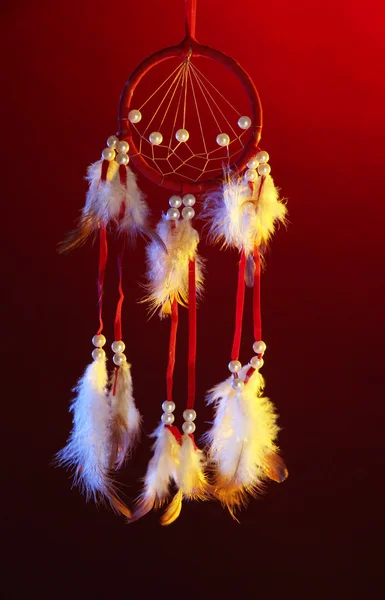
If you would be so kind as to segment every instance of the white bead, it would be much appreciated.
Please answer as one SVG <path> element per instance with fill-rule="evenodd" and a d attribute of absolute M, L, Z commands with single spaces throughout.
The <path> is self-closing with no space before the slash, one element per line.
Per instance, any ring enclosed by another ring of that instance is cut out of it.
<path fill-rule="evenodd" d="M 176 195 L 172 195 L 169 200 L 169 203 L 170 207 L 175 208 L 179 208 L 182 204 L 182 199 L 180 196 Z"/>
<path fill-rule="evenodd" d="M 107 140 L 107 146 L 113 149 L 114 149 L 118 141 L 119 141 L 117 136 L 113 135 L 111 136 L 109 136 Z"/>
<path fill-rule="evenodd" d="M 258 357 L 259 356 L 254 356 L 250 359 L 249 364 L 255 369 L 259 369 L 263 367 L 264 361 L 263 359 Z"/>
<path fill-rule="evenodd" d="M 248 161 L 247 166 L 250 169 L 257 169 L 259 163 L 256 157 L 253 157 Z"/>
<path fill-rule="evenodd" d="M 178 220 L 180 216 L 180 213 L 178 209 L 176 208 L 169 208 L 166 214 L 168 220 Z"/>
<path fill-rule="evenodd" d="M 229 362 L 228 367 L 228 368 L 231 373 L 238 373 L 240 370 L 242 366 L 239 360 L 233 360 Z"/>
<path fill-rule="evenodd" d="M 196 418 L 196 413 L 194 409 L 186 409 L 183 413 L 183 417 L 186 422 L 191 422 L 195 420 Z"/>
<path fill-rule="evenodd" d="M 195 424 L 192 422 L 184 422 L 182 426 L 183 431 L 187 434 L 193 434 L 196 428 Z"/>
<path fill-rule="evenodd" d="M 238 378 L 234 378 L 232 385 L 233 389 L 237 391 L 241 391 L 244 387 L 244 382 L 240 379 Z"/>
<path fill-rule="evenodd" d="M 115 158 L 115 154 L 116 154 L 114 149 L 106 147 L 102 152 L 102 158 L 110 162 Z"/>
<path fill-rule="evenodd" d="M 182 142 L 187 142 L 189 138 L 189 132 L 185 129 L 179 129 L 176 133 L 175 138 L 176 136 L 177 141 Z"/>
<path fill-rule="evenodd" d="M 97 361 L 103 359 L 105 356 L 105 351 L 101 348 L 95 348 L 92 353 L 92 356 L 95 361 Z"/>
<path fill-rule="evenodd" d="M 183 197 L 183 202 L 184 206 L 189 207 L 191 207 L 195 205 L 196 201 L 196 199 L 194 195 L 192 194 L 185 194 Z"/>
<path fill-rule="evenodd" d="M 125 344 L 123 341 L 119 340 L 120 341 L 114 341 L 111 346 L 112 349 L 114 353 L 120 353 L 124 352 L 125 348 Z"/>
<path fill-rule="evenodd" d="M 175 403 L 172 401 L 164 401 L 162 405 L 162 410 L 166 413 L 170 413 L 174 412 L 175 408 Z"/>
<path fill-rule="evenodd" d="M 267 163 L 269 160 L 269 154 L 265 151 L 261 151 L 257 153 L 256 158 L 257 159 L 259 163 Z"/>
<path fill-rule="evenodd" d="M 183 218 L 188 220 L 193 218 L 195 214 L 195 210 L 192 207 L 188 206 L 183 208 L 182 213 Z"/>
<path fill-rule="evenodd" d="M 251 119 L 247 116 L 243 116 L 239 118 L 238 122 L 238 126 L 242 129 L 246 130 L 247 129 L 251 126 Z"/>
<path fill-rule="evenodd" d="M 253 349 L 256 354 L 263 354 L 266 350 L 266 344 L 262 341 L 255 341 L 253 345 Z"/>
<path fill-rule="evenodd" d="M 115 353 L 113 357 L 113 361 L 115 365 L 120 366 L 125 363 L 127 359 L 126 358 L 125 354 L 121 353 Z"/>
<path fill-rule="evenodd" d="M 221 133 L 216 137 L 216 141 L 218 145 L 224 147 L 224 146 L 228 146 L 230 142 L 230 137 L 225 133 Z"/>
<path fill-rule="evenodd" d="M 248 169 L 245 173 L 245 177 L 246 181 L 251 181 L 251 182 L 255 181 L 258 177 L 258 174 L 256 170 L 252 169 Z"/>
<path fill-rule="evenodd" d="M 101 334 L 96 334 L 98 335 L 93 336 L 92 341 L 93 345 L 99 348 L 104 346 L 106 342 L 106 340 L 105 336 Z"/>
<path fill-rule="evenodd" d="M 154 145 L 159 145 L 162 143 L 163 139 L 163 137 L 161 133 L 159 132 L 152 132 L 149 137 L 149 141 Z"/>
<path fill-rule="evenodd" d="M 137 123 L 142 119 L 142 115 L 140 111 L 138 110 L 132 110 L 128 112 L 128 117 L 131 123 Z"/>
<path fill-rule="evenodd" d="M 126 154 L 118 154 L 116 158 L 116 162 L 120 165 L 127 165 L 129 162 L 129 156 Z"/>
<path fill-rule="evenodd" d="M 116 145 L 116 150 L 120 153 L 125 154 L 127 153 L 129 149 L 129 145 L 127 141 L 123 140 L 120 140 Z"/>
<path fill-rule="evenodd" d="M 263 163 L 258 166 L 258 171 L 259 175 L 264 176 L 268 175 L 270 173 L 271 169 L 270 165 L 268 164 Z"/>
<path fill-rule="evenodd" d="M 175 416 L 171 413 L 163 413 L 161 417 L 161 420 L 164 425 L 170 425 L 174 422 L 175 418 Z"/>

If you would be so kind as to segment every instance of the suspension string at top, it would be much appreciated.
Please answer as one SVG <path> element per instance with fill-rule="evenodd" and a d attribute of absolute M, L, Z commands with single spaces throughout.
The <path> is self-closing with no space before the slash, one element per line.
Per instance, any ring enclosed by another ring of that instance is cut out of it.
<path fill-rule="evenodd" d="M 231 356 L 231 360 L 238 360 L 239 356 L 240 347 L 242 331 L 243 314 L 245 291 L 245 276 L 246 258 L 244 253 L 242 250 L 241 254 L 238 272 L 238 279 L 236 301 L 235 328 Z"/>
<path fill-rule="evenodd" d="M 188 354 L 188 393 L 187 408 L 190 409 L 194 408 L 196 387 L 196 356 L 197 334 L 196 301 L 196 267 L 195 260 L 189 260 L 188 275 L 188 307 L 189 331 Z"/>
<path fill-rule="evenodd" d="M 185 28 L 186 36 L 195 39 L 196 25 L 196 20 L 197 0 L 185 0 Z"/>
<path fill-rule="evenodd" d="M 166 375 L 167 400 L 171 402 L 173 394 L 173 377 L 175 364 L 176 344 L 178 324 L 178 303 L 176 299 L 174 299 L 171 306 L 171 318 L 170 333 L 169 344 L 168 363 Z"/>
<path fill-rule="evenodd" d="M 98 281 L 98 296 L 99 318 L 99 328 L 96 335 L 100 335 L 102 333 L 104 325 L 103 324 L 102 313 L 104 280 L 108 254 L 108 250 L 106 230 L 105 226 L 101 226 L 99 233 L 100 240 L 99 251 L 99 258 Z"/>

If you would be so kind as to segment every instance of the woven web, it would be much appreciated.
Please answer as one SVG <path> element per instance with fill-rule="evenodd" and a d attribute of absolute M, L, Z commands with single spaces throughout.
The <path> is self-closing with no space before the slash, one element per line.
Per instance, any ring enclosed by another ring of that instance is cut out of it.
<path fill-rule="evenodd" d="M 160 82 L 152 72 L 147 76 L 146 97 L 139 106 L 135 105 L 136 96 L 129 109 L 139 109 L 143 117 L 140 122 L 131 126 L 138 151 L 146 160 L 148 164 L 156 169 L 164 176 L 170 176 L 179 181 L 201 182 L 212 178 L 221 172 L 224 166 L 230 166 L 243 149 L 249 138 L 249 130 L 241 129 L 238 125 L 239 117 L 250 114 L 250 106 L 247 101 L 246 113 L 234 106 L 233 97 L 239 100 L 240 91 L 244 94 L 242 86 L 233 74 L 228 75 L 222 73 L 220 77 L 221 90 L 213 83 L 214 75 L 225 68 L 212 61 L 204 61 L 212 64 L 207 75 L 189 57 L 180 62 L 165 78 L 163 72 Z M 151 132 L 160 132 L 164 138 L 160 145 L 154 145 L 148 140 Z M 190 134 L 187 142 L 179 142 L 174 135 L 180 129 L 186 129 Z M 225 133 L 230 137 L 230 143 L 223 147 L 218 145 L 216 139 L 217 135 Z M 154 92 L 148 89 L 155 81 Z"/>

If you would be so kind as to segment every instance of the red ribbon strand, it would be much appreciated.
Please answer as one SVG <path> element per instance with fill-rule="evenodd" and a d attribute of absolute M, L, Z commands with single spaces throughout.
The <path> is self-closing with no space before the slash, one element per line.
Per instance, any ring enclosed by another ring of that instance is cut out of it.
<path fill-rule="evenodd" d="M 172 303 L 171 312 L 171 318 L 170 335 L 169 344 L 168 363 L 166 375 L 167 399 L 168 401 L 172 401 L 173 389 L 173 378 L 175 363 L 176 343 L 178 323 L 178 304 L 175 298 Z"/>
<path fill-rule="evenodd" d="M 103 305 L 103 293 L 105 272 L 107 260 L 108 252 L 106 229 L 104 226 L 101 226 L 99 234 L 100 238 L 99 261 L 98 284 L 98 294 L 99 316 L 99 328 L 97 332 L 98 335 L 102 333 L 103 329 L 102 311 Z"/>
<path fill-rule="evenodd" d="M 231 356 L 231 360 L 238 360 L 239 355 L 242 331 L 245 290 L 245 274 L 246 260 L 244 252 L 242 250 L 238 272 L 238 279 L 236 301 L 235 328 Z"/>
<path fill-rule="evenodd" d="M 189 260 L 188 283 L 188 296 L 189 318 L 189 334 L 188 357 L 188 393 L 187 408 L 192 409 L 195 403 L 196 385 L 196 356 L 197 334 L 196 303 L 196 267 L 195 260 Z"/>

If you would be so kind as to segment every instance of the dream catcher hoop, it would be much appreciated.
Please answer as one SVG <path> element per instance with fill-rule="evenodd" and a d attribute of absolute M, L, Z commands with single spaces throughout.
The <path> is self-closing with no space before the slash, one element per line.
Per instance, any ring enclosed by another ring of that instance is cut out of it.
<path fill-rule="evenodd" d="M 75 389 L 76 394 L 72 403 L 73 427 L 68 443 L 58 455 L 58 462 L 74 469 L 74 480 L 90 498 L 108 500 L 116 511 L 135 521 L 154 508 L 165 507 L 160 522 L 167 526 L 179 516 L 183 500 L 218 499 L 233 515 L 252 496 L 262 491 L 266 480 L 284 481 L 288 472 L 276 445 L 278 429 L 274 405 L 263 395 L 264 381 L 260 371 L 266 346 L 262 339 L 260 292 L 261 263 L 265 249 L 278 223 L 285 221 L 286 208 L 270 175 L 269 154 L 259 147 L 262 128 L 262 108 L 256 87 L 248 75 L 235 60 L 207 46 L 200 45 L 195 38 L 196 0 L 185 0 L 186 36 L 180 44 L 157 52 L 136 68 L 125 85 L 119 106 L 119 132 L 109 137 L 101 159 L 88 169 L 89 190 L 77 229 L 68 236 L 61 249 L 69 250 L 98 234 L 100 247 L 98 287 L 99 326 L 93 338 L 93 359 Z M 142 491 L 131 512 L 119 497 L 113 483 L 113 475 L 130 455 L 139 437 L 141 418 L 134 401 L 131 366 L 127 361 L 122 337 L 123 265 L 127 238 L 133 240 L 139 233 L 147 238 L 147 282 L 145 299 L 151 312 L 168 318 L 170 325 L 166 393 L 160 421 L 154 432 L 153 456 L 148 466 Z M 197 300 L 203 292 L 204 274 L 203 262 L 198 253 L 199 233 L 193 226 L 197 196 L 204 202 L 201 216 L 208 224 L 210 241 L 239 250 L 234 336 L 228 367 L 231 376 L 208 392 L 207 403 L 214 405 L 214 421 L 198 448 L 195 436 L 195 400 L 197 332 Z M 121 248 L 118 255 L 119 295 L 115 317 L 112 371 L 108 374 L 103 331 L 104 276 L 108 254 L 108 238 L 116 234 Z M 174 416 L 173 379 L 180 307 L 188 309 L 188 366 L 187 399 L 181 430 L 176 426 Z M 129 164 L 154 183 L 172 192 L 169 203 L 154 231 L 150 228 L 148 206 Z M 245 366 L 240 361 L 245 286 L 253 289 L 254 354 Z M 214 79 L 220 63 L 244 90 L 250 112 L 237 111 L 229 90 L 221 90 Z M 197 64 L 201 58 L 216 69 L 208 73 Z M 141 86 L 146 79 L 145 96 L 140 100 Z M 157 67 L 172 67 L 157 73 Z"/>

